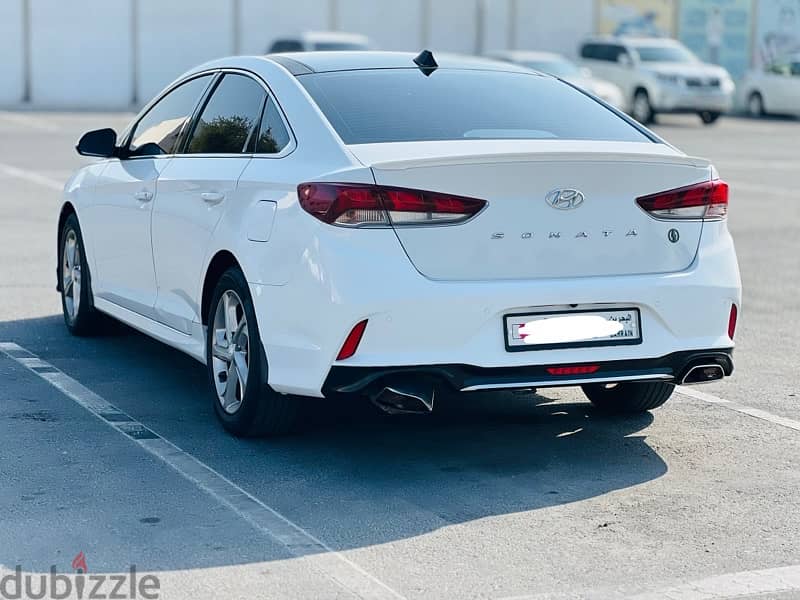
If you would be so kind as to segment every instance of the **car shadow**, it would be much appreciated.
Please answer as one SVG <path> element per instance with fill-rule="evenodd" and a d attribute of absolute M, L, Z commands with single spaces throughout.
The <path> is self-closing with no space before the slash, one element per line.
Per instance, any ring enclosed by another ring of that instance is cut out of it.
<path fill-rule="evenodd" d="M 52 364 L 318 537 L 334 550 L 347 550 L 413 538 L 451 525 L 578 502 L 655 480 L 667 472 L 667 464 L 647 442 L 644 431 L 654 420 L 651 414 L 617 417 L 603 416 L 577 394 L 565 396 L 545 389 L 538 393 L 501 393 L 441 394 L 431 415 L 388 416 L 359 397 L 306 401 L 307 421 L 301 433 L 273 439 L 236 439 L 226 434 L 215 420 L 202 364 L 123 326 L 114 328 L 114 334 L 95 338 L 70 338 L 59 316 L 0 323 L 0 341 L 13 341 Z M 283 558 L 272 551 L 234 548 L 218 553 L 186 551 L 185 540 L 173 539 L 174 552 L 159 552 L 158 557 L 136 556 L 138 569 L 151 571 L 202 568 Z M 17 554 L 9 547 L 0 550 L 0 564 L 13 565 Z M 156 525 L 141 534 L 165 542 Z M 102 570 L 125 570 L 126 564 L 109 564 Z M 50 483 L 55 491 L 64 487 L 56 478 Z M 91 455 L 92 439 L 86 439 L 87 455 Z"/>

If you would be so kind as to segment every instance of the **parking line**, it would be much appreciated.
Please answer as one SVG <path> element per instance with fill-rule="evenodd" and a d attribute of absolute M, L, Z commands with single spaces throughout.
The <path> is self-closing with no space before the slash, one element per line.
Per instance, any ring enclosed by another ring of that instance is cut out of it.
<path fill-rule="evenodd" d="M 779 416 L 760 409 L 750 407 L 726 400 L 710 394 L 682 386 L 676 386 L 676 392 L 682 395 L 713 404 L 718 404 L 727 409 L 756 418 L 791 429 L 796 431 L 800 431 L 800 421 L 795 420 Z"/>
<path fill-rule="evenodd" d="M 47 187 L 47 188 L 61 192 L 64 188 L 64 183 L 40 174 L 34 171 L 23 169 L 4 163 L 0 163 L 0 174 L 21 179 Z"/>
<path fill-rule="evenodd" d="M 309 532 L 222 475 L 209 466 L 136 420 L 52 365 L 15 343 L 0 341 L 0 351 L 7 356 L 48 382 L 80 406 L 133 441 L 252 525 L 256 530 L 279 543 L 294 557 L 308 561 L 310 567 L 319 571 L 342 588 L 363 599 L 405 599 L 402 595 L 338 551 L 334 550 Z"/>

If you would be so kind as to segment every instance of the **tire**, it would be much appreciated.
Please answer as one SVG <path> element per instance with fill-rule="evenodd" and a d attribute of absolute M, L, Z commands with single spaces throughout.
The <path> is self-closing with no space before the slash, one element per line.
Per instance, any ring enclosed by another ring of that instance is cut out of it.
<path fill-rule="evenodd" d="M 704 125 L 709 125 L 713 124 L 718 120 L 722 113 L 710 111 L 702 111 L 698 113 Z"/>
<path fill-rule="evenodd" d="M 655 118 L 655 113 L 650 102 L 648 93 L 642 89 L 638 89 L 634 95 L 631 112 L 634 119 L 645 125 L 654 122 Z"/>
<path fill-rule="evenodd" d="M 589 384 L 582 386 L 583 392 L 596 408 L 608 413 L 641 413 L 655 409 L 663 405 L 670 397 L 674 390 L 674 384 L 662 382 L 628 382 L 616 384 Z"/>
<path fill-rule="evenodd" d="M 299 403 L 296 397 L 280 394 L 271 389 L 267 383 L 267 362 L 265 357 L 250 293 L 244 276 L 238 268 L 232 267 L 221 276 L 215 288 L 210 306 L 206 339 L 206 365 L 215 413 L 226 430 L 235 436 L 244 437 L 285 434 L 293 430 L 298 421 Z"/>
<path fill-rule="evenodd" d="M 749 116 L 756 118 L 764 117 L 765 113 L 764 104 L 762 95 L 758 92 L 754 92 L 748 97 L 747 108 Z"/>
<path fill-rule="evenodd" d="M 83 337 L 98 334 L 102 330 L 103 316 L 94 308 L 91 288 L 91 278 L 86 258 L 81 230 L 76 214 L 72 213 L 66 219 L 59 233 L 57 274 L 63 314 L 66 327 L 72 335 Z"/>

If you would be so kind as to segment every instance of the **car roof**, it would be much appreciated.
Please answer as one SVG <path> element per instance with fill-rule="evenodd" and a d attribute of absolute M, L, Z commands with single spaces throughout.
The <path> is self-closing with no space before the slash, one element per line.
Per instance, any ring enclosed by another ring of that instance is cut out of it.
<path fill-rule="evenodd" d="M 485 53 L 488 58 L 500 58 L 504 60 L 515 61 L 565 61 L 570 60 L 558 53 L 543 51 L 515 50 L 507 50 L 503 51 L 496 51 Z"/>
<path fill-rule="evenodd" d="M 264 58 L 280 64 L 295 75 L 340 71 L 358 70 L 418 68 L 413 61 L 417 54 L 405 52 L 362 51 L 316 51 L 312 52 L 268 54 Z M 441 69 L 486 70 L 526 73 L 530 74 L 530 70 L 515 65 L 511 63 L 477 57 L 442 53 L 435 53 L 434 58 Z"/>
<path fill-rule="evenodd" d="M 600 43 L 639 46 L 674 46 L 681 45 L 679 41 L 671 38 L 662 37 L 626 36 L 614 36 L 609 35 L 605 36 L 596 36 L 588 38 L 582 44 L 593 43 L 595 44 Z"/>

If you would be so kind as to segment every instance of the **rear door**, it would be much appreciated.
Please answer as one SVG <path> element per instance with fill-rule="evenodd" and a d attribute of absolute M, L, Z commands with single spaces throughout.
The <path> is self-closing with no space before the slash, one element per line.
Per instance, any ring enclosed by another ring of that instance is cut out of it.
<path fill-rule="evenodd" d="M 181 332 L 190 333 L 192 322 L 201 320 L 197 292 L 211 237 L 221 217 L 230 204 L 237 202 L 237 182 L 256 148 L 259 124 L 267 95 L 264 86 L 252 77 L 242 73 L 226 73 L 221 76 L 188 133 L 180 151 L 159 176 L 158 185 L 159 193 L 153 209 L 152 238 L 155 272 L 158 288 L 156 315 L 158 320 Z"/>
<path fill-rule="evenodd" d="M 154 104 L 134 126 L 123 159 L 112 159 L 98 178 L 94 203 L 86 214 L 91 224 L 96 263 L 93 275 L 93 290 L 96 295 L 145 316 L 152 317 L 157 291 L 151 243 L 151 219 L 153 206 L 156 198 L 158 177 L 170 163 L 176 142 L 213 76 L 207 75 L 195 78 L 175 88 Z"/>

